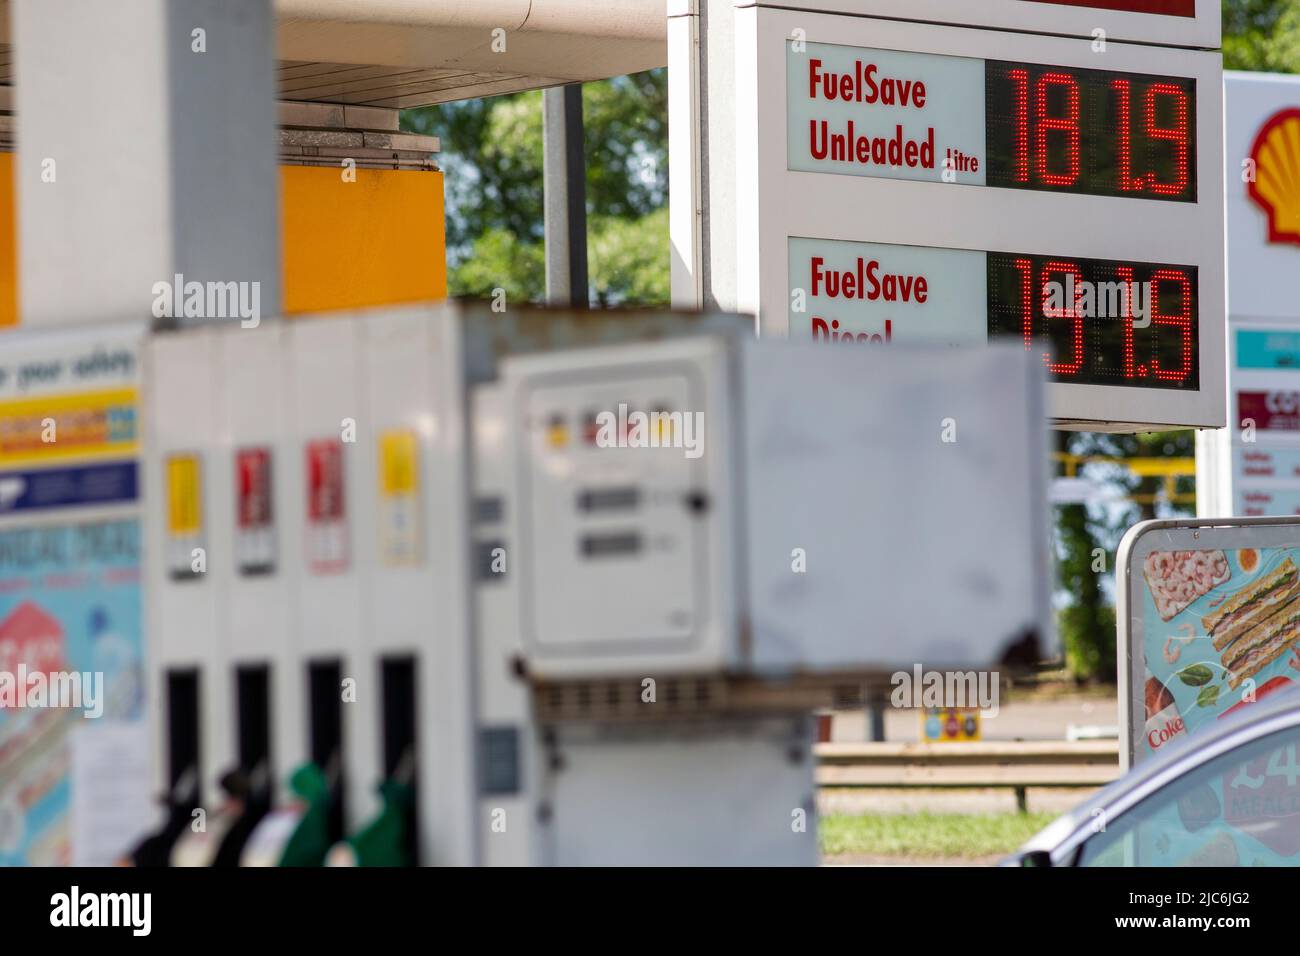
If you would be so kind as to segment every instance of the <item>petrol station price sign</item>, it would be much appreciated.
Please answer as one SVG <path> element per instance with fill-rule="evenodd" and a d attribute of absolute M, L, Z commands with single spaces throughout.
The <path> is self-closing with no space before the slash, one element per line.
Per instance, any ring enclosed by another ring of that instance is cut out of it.
<path fill-rule="evenodd" d="M 1196 83 L 1192 78 L 866 49 L 811 43 L 803 56 L 789 40 L 787 149 L 790 170 L 954 182 L 1001 187 L 1189 202 L 1196 201 Z"/>
<path fill-rule="evenodd" d="M 828 346 L 966 345 L 1011 338 L 1041 357 L 1053 419 L 1092 428 L 1163 426 L 1220 427 L 1225 420 L 1222 99 L 1220 60 L 1213 52 L 1113 44 L 1104 53 L 1073 39 L 760 8 L 740 40 L 739 69 L 752 57 L 753 84 L 738 83 L 739 197 L 737 215 L 740 303 L 758 313 L 760 335 L 782 335 Z"/>

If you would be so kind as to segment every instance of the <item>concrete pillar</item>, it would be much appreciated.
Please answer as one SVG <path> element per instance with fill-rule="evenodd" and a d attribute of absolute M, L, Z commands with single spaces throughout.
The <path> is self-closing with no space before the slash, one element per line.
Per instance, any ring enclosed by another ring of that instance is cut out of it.
<path fill-rule="evenodd" d="M 191 303 L 203 314 L 179 317 L 181 323 L 247 319 L 255 306 L 259 318 L 277 315 L 280 307 L 279 219 L 272 0 L 137 0 L 111 4 L 98 0 L 15 0 L 10 4 L 16 69 L 20 314 L 24 327 L 44 327 L 151 318 L 163 283 L 173 284 L 178 274 L 214 293 Z"/>
<path fill-rule="evenodd" d="M 736 28 L 735 0 L 668 0 L 669 124 L 669 189 L 672 302 L 676 308 L 740 311 L 737 245 L 747 237 L 740 235 L 737 220 Z"/>

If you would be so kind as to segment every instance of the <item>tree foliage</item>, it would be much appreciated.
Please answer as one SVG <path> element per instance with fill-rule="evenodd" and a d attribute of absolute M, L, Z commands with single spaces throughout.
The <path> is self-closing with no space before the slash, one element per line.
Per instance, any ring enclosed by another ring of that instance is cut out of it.
<path fill-rule="evenodd" d="M 1075 455 L 1116 461 L 1097 461 L 1084 465 L 1080 475 L 1111 488 L 1115 495 L 1107 500 L 1088 504 L 1068 504 L 1057 507 L 1056 535 L 1057 577 L 1061 597 L 1058 626 L 1068 668 L 1077 679 L 1114 680 L 1116 670 L 1115 615 L 1111 600 L 1101 583 L 1114 572 L 1117 547 L 1125 529 L 1142 520 L 1190 513 L 1190 508 L 1164 498 L 1162 478 L 1135 475 L 1122 465 L 1123 460 L 1138 458 L 1190 458 L 1194 456 L 1194 431 L 1181 430 L 1132 434 L 1058 432 L 1058 449 Z M 1194 480 L 1187 476 L 1178 478 L 1174 491 L 1181 496 L 1194 491 Z"/>
<path fill-rule="evenodd" d="M 1292 73 L 1300 72 L 1300 0 L 1222 0 L 1224 69 Z"/>
<path fill-rule="evenodd" d="M 466 101 L 404 112 L 403 129 L 441 137 L 441 161 L 446 173 L 447 235 L 449 284 L 452 295 L 486 296 L 501 287 L 511 299 L 541 300 L 544 296 L 542 93 L 534 91 L 493 98 Z M 663 69 L 583 85 L 590 289 L 594 301 L 601 304 L 661 304 L 668 301 L 669 255 L 667 213 L 667 74 Z"/>

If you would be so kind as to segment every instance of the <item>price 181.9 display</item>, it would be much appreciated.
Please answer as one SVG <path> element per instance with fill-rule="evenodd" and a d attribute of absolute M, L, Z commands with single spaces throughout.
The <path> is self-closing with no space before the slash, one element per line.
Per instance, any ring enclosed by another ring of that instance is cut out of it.
<path fill-rule="evenodd" d="M 1196 201 L 1196 88 L 1195 79 L 990 60 L 985 63 L 987 182 L 993 186 L 1189 202 Z"/>
<path fill-rule="evenodd" d="M 1199 389 L 1197 267 L 1069 257 L 992 252 L 987 254 L 988 337 L 1016 337 L 1023 341 L 1027 350 L 1040 350 L 1051 382 L 1193 390 Z"/>

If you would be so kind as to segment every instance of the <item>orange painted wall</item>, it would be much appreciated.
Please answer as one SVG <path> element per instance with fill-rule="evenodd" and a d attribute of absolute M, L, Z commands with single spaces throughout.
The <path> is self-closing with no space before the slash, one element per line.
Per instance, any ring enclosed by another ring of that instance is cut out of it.
<path fill-rule="evenodd" d="M 356 182 L 344 182 L 339 168 L 281 166 L 283 305 L 287 314 L 445 298 L 447 286 L 442 172 L 355 169 Z"/>
<path fill-rule="evenodd" d="M 17 324 L 17 259 L 16 246 L 17 224 L 14 202 L 13 153 L 0 153 L 0 327 Z"/>
<path fill-rule="evenodd" d="M 340 168 L 281 166 L 283 305 L 287 314 L 344 309 L 446 298 L 446 267 L 442 172 L 356 169 L 356 182 L 344 182 Z M 17 324 L 17 227 L 12 153 L 0 153 L 0 327 Z"/>

